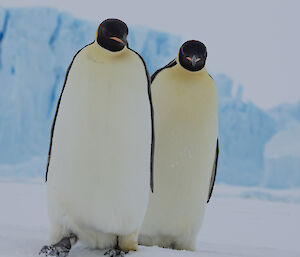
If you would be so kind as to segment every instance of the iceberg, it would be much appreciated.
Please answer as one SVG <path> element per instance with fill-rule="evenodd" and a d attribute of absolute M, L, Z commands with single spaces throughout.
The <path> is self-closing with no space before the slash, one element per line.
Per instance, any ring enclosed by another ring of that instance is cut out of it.
<path fill-rule="evenodd" d="M 98 24 L 78 19 L 69 14 L 51 8 L 40 7 L 36 8 L 0 8 L 0 161 L 0 178 L 30 178 L 43 177 L 45 172 L 52 120 L 68 66 L 77 51 L 94 40 Z M 224 183 L 232 185 L 282 188 L 280 187 L 300 186 L 300 184 L 291 184 L 283 172 L 274 171 L 277 175 L 273 178 L 273 165 L 269 164 L 264 154 L 266 145 L 273 136 L 284 128 L 281 124 L 287 122 L 283 116 L 293 119 L 299 119 L 299 107 L 289 106 L 282 106 L 266 112 L 251 102 L 242 101 L 243 90 L 241 85 L 233 96 L 233 80 L 224 74 L 214 74 L 219 96 L 219 138 L 220 146 L 219 167 L 217 177 L 217 183 Z M 178 36 L 138 26 L 130 26 L 128 39 L 130 47 L 142 55 L 145 60 L 150 73 L 163 66 L 176 57 L 183 40 Z M 291 161 L 281 159 L 285 163 Z M 285 167 L 283 163 L 279 166 Z"/>
<path fill-rule="evenodd" d="M 295 188 L 300 187 L 300 123 L 293 122 L 289 124 L 287 128 L 274 135 L 268 142 L 266 145 L 264 154 L 265 158 L 265 170 L 263 182 L 263 187 L 278 188 Z"/>

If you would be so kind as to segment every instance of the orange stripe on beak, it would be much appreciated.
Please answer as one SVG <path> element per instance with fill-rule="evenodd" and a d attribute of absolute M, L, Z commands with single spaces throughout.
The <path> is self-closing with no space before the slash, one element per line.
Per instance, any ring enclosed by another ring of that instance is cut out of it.
<path fill-rule="evenodd" d="M 192 58 L 188 57 L 185 58 L 190 61 L 191 62 L 192 62 Z M 196 61 L 197 62 L 201 60 L 201 58 L 197 58 Z"/>
<path fill-rule="evenodd" d="M 110 37 L 110 39 L 114 40 L 123 44 L 124 45 L 126 44 L 120 39 L 116 37 Z"/>

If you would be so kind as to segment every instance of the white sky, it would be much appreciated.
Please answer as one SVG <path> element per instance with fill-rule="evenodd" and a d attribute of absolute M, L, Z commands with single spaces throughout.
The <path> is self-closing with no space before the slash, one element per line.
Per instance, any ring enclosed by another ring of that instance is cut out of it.
<path fill-rule="evenodd" d="M 244 88 L 244 96 L 264 108 L 268 108 L 283 102 L 294 102 L 300 100 L 300 84 L 299 80 L 300 74 L 300 0 L 253 0 L 249 1 L 237 0 L 214 0 L 180 1 L 170 0 L 166 1 L 160 0 L 143 1 L 139 0 L 97 0 L 27 0 L 0 0 L 0 5 L 7 6 L 33 6 L 37 5 L 50 6 L 73 13 L 77 17 L 99 22 L 108 17 L 114 17 L 122 19 L 129 25 L 141 25 L 179 35 L 185 40 L 192 39 L 197 39 L 205 43 L 208 49 L 208 57 L 207 66 L 211 73 L 223 72 L 233 78 L 236 84 L 242 84 Z"/>

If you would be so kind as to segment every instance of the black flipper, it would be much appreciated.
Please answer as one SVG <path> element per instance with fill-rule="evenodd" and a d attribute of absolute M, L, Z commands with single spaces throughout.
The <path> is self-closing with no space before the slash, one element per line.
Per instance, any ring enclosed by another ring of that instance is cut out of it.
<path fill-rule="evenodd" d="M 215 158 L 212 171 L 212 175 L 211 178 L 209 191 L 207 203 L 208 203 L 212 195 L 213 190 L 215 182 L 217 170 L 218 158 L 219 153 L 219 149 L 218 138 L 217 140 L 216 149 Z"/>
<path fill-rule="evenodd" d="M 167 68 L 170 68 L 176 65 L 177 64 L 176 59 L 173 59 L 172 61 L 165 66 L 157 70 L 151 77 L 151 84 L 155 78 L 158 74 L 158 73 Z"/>
<path fill-rule="evenodd" d="M 155 141 L 154 121 L 154 113 L 152 101 L 151 88 L 151 83 L 152 83 L 155 76 L 162 70 L 166 68 L 172 67 L 172 66 L 176 65 L 176 61 L 175 59 L 168 64 L 164 67 L 158 70 L 150 77 L 144 60 L 138 53 L 131 49 L 129 50 L 131 50 L 137 54 L 141 59 L 143 63 L 145 68 L 148 81 L 148 92 L 151 109 L 151 114 L 152 130 L 152 134 L 151 151 L 150 170 L 151 175 L 150 176 L 150 185 L 152 193 L 154 192 L 154 174 L 153 169 L 154 161 Z"/>
<path fill-rule="evenodd" d="M 151 93 L 150 86 L 151 85 L 150 76 L 144 60 L 140 54 L 130 48 L 127 49 L 129 49 L 138 55 L 141 60 L 142 60 L 145 70 L 147 78 L 148 86 L 147 91 L 148 89 L 148 95 L 150 104 L 151 118 L 152 132 L 151 147 L 150 166 L 150 187 L 153 194 L 154 191 L 154 180 L 153 165 L 154 151 L 155 143 L 154 124 L 154 113 L 153 109 Z"/>
<path fill-rule="evenodd" d="M 95 42 L 93 42 L 89 44 L 80 49 L 75 55 L 72 60 L 67 70 L 63 86 L 60 96 L 58 101 L 54 118 L 52 125 L 51 132 L 49 149 L 48 154 L 48 158 L 46 170 L 45 182 L 47 182 L 48 172 L 51 155 L 52 145 L 53 136 L 54 132 L 55 125 L 57 117 L 58 111 L 63 93 L 65 88 L 68 76 L 69 73 L 72 65 L 76 57 L 79 53 L 81 51 L 86 47 L 94 43 Z"/>

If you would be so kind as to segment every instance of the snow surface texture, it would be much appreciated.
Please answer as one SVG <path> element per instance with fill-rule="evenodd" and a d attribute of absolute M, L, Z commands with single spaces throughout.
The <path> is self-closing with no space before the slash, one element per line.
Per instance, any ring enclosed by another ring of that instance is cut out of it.
<path fill-rule="evenodd" d="M 0 8 L 0 85 L 1 89 L 0 100 L 0 177 L 24 179 L 25 178 L 44 177 L 50 136 L 50 130 L 58 98 L 62 88 L 66 70 L 74 55 L 80 48 L 94 40 L 97 24 L 77 19 L 68 14 L 49 8 L 31 8 L 9 9 Z M 217 181 L 233 185 L 260 186 L 275 188 L 286 188 L 299 187 L 300 176 L 299 165 L 286 165 L 290 158 L 280 158 L 280 167 L 288 167 L 289 172 L 293 173 L 293 181 L 284 175 L 285 171 L 276 172 L 276 179 L 271 175 L 273 167 L 278 165 L 278 158 L 264 158 L 264 151 L 266 143 L 281 129 L 286 129 L 283 125 L 292 120 L 299 120 L 299 106 L 281 106 L 270 111 L 270 115 L 253 104 L 242 100 L 242 87 L 233 95 L 233 81 L 225 75 L 217 73 L 214 77 L 218 88 L 219 100 L 219 111 L 220 151 Z M 175 57 L 182 42 L 179 37 L 139 27 L 130 26 L 129 39 L 129 46 L 141 54 L 144 58 L 151 74 L 156 70 L 167 63 Z"/>
<path fill-rule="evenodd" d="M 219 197 L 213 199 L 208 206 L 202 229 L 199 235 L 196 252 L 170 250 L 156 247 L 140 247 L 138 252 L 131 253 L 126 256 L 153 257 L 173 256 L 192 257 L 284 257 L 300 257 L 299 233 L 300 229 L 299 219 L 300 213 L 300 205 L 266 202 L 257 200 Z M 1 205 L 0 224 L 0 257 L 29 257 L 36 256 L 42 246 L 48 243 L 49 227 L 46 204 L 45 184 L 35 183 L 8 183 L 0 182 L 0 201 Z M 70 257 L 96 257 L 103 256 L 103 251 L 90 249 L 79 243 L 71 250 Z"/>

